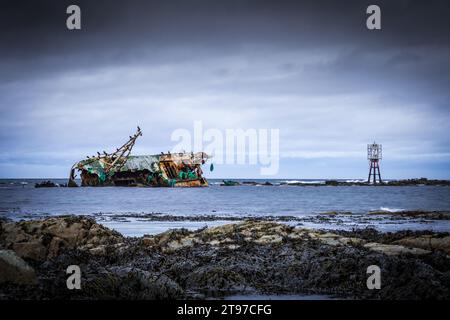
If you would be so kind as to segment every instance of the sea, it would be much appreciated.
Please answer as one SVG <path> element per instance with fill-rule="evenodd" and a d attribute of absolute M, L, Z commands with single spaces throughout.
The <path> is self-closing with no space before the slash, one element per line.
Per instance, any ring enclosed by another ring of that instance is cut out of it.
<path fill-rule="evenodd" d="M 169 229 L 184 228 L 193 230 L 206 226 L 215 226 L 252 217 L 260 218 L 269 217 L 297 226 L 327 229 L 346 229 L 371 227 L 384 231 L 391 231 L 401 229 L 432 229 L 438 231 L 450 232 L 450 224 L 448 220 L 429 221 L 425 219 L 406 219 L 399 221 L 386 218 L 372 218 L 368 213 L 372 211 L 400 212 L 405 210 L 450 211 L 450 186 L 326 186 L 323 179 L 233 180 L 238 182 L 253 181 L 260 183 L 269 182 L 273 185 L 259 185 L 221 186 L 222 180 L 209 180 L 210 186 L 205 188 L 95 187 L 68 188 L 64 187 L 48 188 L 34 188 L 35 183 L 45 180 L 50 180 L 61 185 L 67 184 L 67 179 L 0 179 L 0 216 L 15 220 L 28 219 L 60 215 L 86 215 L 94 217 L 99 222 L 128 236 L 138 236 L 163 232 Z M 326 213 L 331 211 L 339 213 L 348 213 L 333 219 L 328 219 Z M 284 217 L 295 217 L 292 222 Z M 308 184 L 324 184 L 317 186 L 312 186 Z"/>

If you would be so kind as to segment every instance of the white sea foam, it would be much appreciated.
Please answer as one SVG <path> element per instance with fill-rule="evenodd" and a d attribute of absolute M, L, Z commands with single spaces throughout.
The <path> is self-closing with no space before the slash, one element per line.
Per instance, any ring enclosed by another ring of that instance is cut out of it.
<path fill-rule="evenodd" d="M 400 212 L 406 210 L 404 209 L 394 208 L 384 207 L 380 207 L 381 212 L 382 211 L 391 212 Z"/>
<path fill-rule="evenodd" d="M 285 180 L 287 181 L 282 181 L 282 183 L 291 184 L 325 184 L 325 181 L 321 180 L 308 181 L 300 180 Z"/>

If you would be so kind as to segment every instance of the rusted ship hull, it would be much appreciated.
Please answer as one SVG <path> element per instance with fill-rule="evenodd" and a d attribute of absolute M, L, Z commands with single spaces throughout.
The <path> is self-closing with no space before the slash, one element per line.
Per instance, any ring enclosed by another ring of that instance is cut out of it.
<path fill-rule="evenodd" d="M 208 186 L 208 182 L 203 176 L 203 172 L 201 167 L 210 158 L 205 152 L 189 153 L 162 153 L 159 155 L 149 155 L 131 156 L 130 153 L 135 141 L 142 134 L 138 126 L 138 131 L 135 135 L 130 137 L 130 140 L 110 155 L 105 152 L 78 162 L 71 168 L 68 186 L 73 187 L 78 186 L 75 181 L 76 173 L 79 172 L 81 179 L 81 186 L 138 186 L 161 187 L 204 187 Z"/>
<path fill-rule="evenodd" d="M 116 171 L 105 172 L 104 166 L 100 160 L 94 161 L 82 161 L 78 163 L 72 168 L 68 186 L 75 186 L 75 176 L 77 169 L 80 173 L 81 181 L 81 186 L 139 186 L 162 187 L 204 187 L 208 186 L 208 182 L 202 175 L 201 165 L 205 163 L 208 157 L 205 153 L 191 154 L 182 153 L 173 155 L 169 154 L 144 156 L 130 156 L 125 165 Z"/>

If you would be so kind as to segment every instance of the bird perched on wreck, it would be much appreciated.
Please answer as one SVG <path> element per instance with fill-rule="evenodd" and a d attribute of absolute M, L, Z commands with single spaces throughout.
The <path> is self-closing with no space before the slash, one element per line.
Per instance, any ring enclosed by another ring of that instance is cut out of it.
<path fill-rule="evenodd" d="M 200 167 L 210 158 L 205 152 L 190 153 L 182 152 L 172 154 L 170 151 L 156 155 L 150 155 L 134 156 L 130 155 L 132 149 L 137 138 L 143 135 L 138 125 L 138 131 L 124 144 L 114 152 L 109 154 L 103 149 L 103 153 L 97 152 L 97 156 L 92 156 L 73 165 L 71 169 L 68 186 L 77 186 L 75 182 L 75 170 L 80 171 L 82 186 L 144 186 L 187 187 L 199 187 L 208 186 L 208 182 L 202 175 L 202 171 Z"/>

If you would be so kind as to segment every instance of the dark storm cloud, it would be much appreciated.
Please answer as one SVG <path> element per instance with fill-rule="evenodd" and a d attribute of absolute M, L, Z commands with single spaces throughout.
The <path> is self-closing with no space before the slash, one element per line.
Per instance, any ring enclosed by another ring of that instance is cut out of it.
<path fill-rule="evenodd" d="M 394 78 L 402 73 L 409 77 L 426 79 L 434 89 L 448 84 L 450 67 L 448 59 L 432 65 L 426 65 L 422 60 L 434 55 L 444 57 L 448 53 L 450 21 L 447 17 L 450 7 L 447 1 L 377 1 L 382 9 L 383 31 L 369 34 L 365 26 L 365 9 L 371 1 L 131 1 L 64 1 L 4 1 L 0 10 L 0 40 L 3 46 L 0 55 L 1 83 L 24 79 L 42 78 L 47 74 L 83 69 L 132 64 L 160 65 L 166 63 L 195 60 L 216 55 L 232 54 L 253 45 L 269 55 L 278 50 L 315 49 L 338 53 L 339 57 L 322 66 L 328 70 L 333 70 L 345 77 L 349 71 L 370 74 L 376 73 L 385 66 L 395 73 Z M 82 30 L 76 33 L 65 28 L 66 6 L 77 3 L 82 9 Z M 420 55 L 408 51 L 412 47 L 425 47 L 429 49 Z M 376 52 L 390 52 L 389 57 L 375 56 Z"/>
<path fill-rule="evenodd" d="M 372 1 L 158 1 L 20 1 L 3 1 L 0 8 L 0 21 L 2 50 L 1 54 L 3 65 L 10 73 L 25 76 L 35 68 L 41 67 L 39 71 L 113 63 L 135 61 L 143 50 L 152 50 L 156 60 L 163 58 L 170 59 L 160 51 L 171 46 L 189 46 L 195 48 L 206 48 L 213 51 L 233 50 L 247 44 L 258 43 L 289 47 L 325 47 L 351 44 L 366 50 L 381 50 L 379 48 L 416 45 L 436 45 L 449 44 L 448 33 L 450 21 L 447 17 L 450 6 L 447 1 L 377 1 L 383 11 L 383 31 L 369 36 L 365 27 L 365 9 Z M 78 32 L 68 31 L 65 27 L 65 9 L 74 2 L 82 8 L 82 30 Z M 16 65 L 12 66 L 11 62 L 24 63 L 23 69 Z"/>
<path fill-rule="evenodd" d="M 137 146 L 137 152 L 157 152 L 168 149 L 170 134 L 175 128 L 191 126 L 193 120 L 203 120 L 206 125 L 222 129 L 228 127 L 281 128 L 281 155 L 290 158 L 331 158 L 360 157 L 365 143 L 375 137 L 386 143 L 391 159 L 405 157 L 448 161 L 450 153 L 448 133 L 449 126 L 450 42 L 448 34 L 450 5 L 448 1 L 183 1 L 19 1 L 0 2 L 0 148 L 7 151 L 0 154 L 0 176 L 11 176 L 27 167 L 26 176 L 37 170 L 47 174 L 64 175 L 70 163 L 101 148 L 114 148 L 138 122 L 146 132 L 144 146 Z M 368 4 L 378 4 L 382 10 L 382 31 L 368 31 L 365 26 L 366 11 Z M 80 5 L 82 13 L 82 31 L 69 31 L 66 27 L 66 7 L 71 4 Z M 441 176 L 450 174 L 440 169 Z M 313 175 L 320 176 L 320 168 Z"/>
<path fill-rule="evenodd" d="M 293 50 L 297 48 L 332 48 L 336 46 L 351 46 L 353 56 L 346 54 L 335 65 L 343 70 L 371 61 L 360 61 L 361 54 L 412 46 L 436 46 L 436 50 L 449 44 L 450 19 L 446 19 L 450 8 L 448 1 L 376 1 L 382 7 L 383 31 L 369 35 L 365 26 L 365 9 L 371 1 L 193 1 L 22 1 L 3 1 L 0 8 L 0 41 L 3 45 L 0 55 L 1 83 L 25 78 L 42 77 L 46 73 L 120 64 L 158 64 L 211 55 L 231 53 L 251 45 L 262 45 L 264 50 L 272 51 L 266 46 Z M 77 32 L 66 30 L 65 23 L 67 6 L 74 3 L 82 8 L 82 30 Z M 390 63 L 406 64 L 412 53 L 404 53 L 400 50 Z M 448 62 L 438 67 L 448 71 Z"/>

